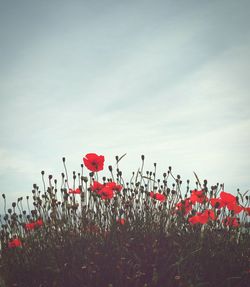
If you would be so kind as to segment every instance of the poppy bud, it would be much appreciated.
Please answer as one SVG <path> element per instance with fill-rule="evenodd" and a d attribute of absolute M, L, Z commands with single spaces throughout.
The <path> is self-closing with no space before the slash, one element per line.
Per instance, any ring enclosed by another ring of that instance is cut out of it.
<path fill-rule="evenodd" d="M 2 197 L 5 199 L 6 198 L 4 193 L 3 195 L 2 193 Z"/>
<path fill-rule="evenodd" d="M 43 171 L 41 171 L 41 174 L 44 175 L 46 173 Z"/>
<path fill-rule="evenodd" d="M 163 173 L 163 177 L 165 178 L 167 174 L 165 173 Z"/>
<path fill-rule="evenodd" d="M 8 213 L 11 214 L 12 213 L 12 209 L 8 209 Z"/>
<path fill-rule="evenodd" d="M 170 167 L 169 165 L 169 171 L 173 170 L 172 169 L 171 165 Z"/>
<path fill-rule="evenodd" d="M 157 163 L 154 163 L 154 167 L 156 167 Z"/>
<path fill-rule="evenodd" d="M 14 208 L 16 207 L 16 203 L 14 201 L 12 204 L 13 209 Z"/>
<path fill-rule="evenodd" d="M 219 208 L 220 204 L 219 202 L 216 202 L 214 207 L 217 208 Z"/>
<path fill-rule="evenodd" d="M 64 163 L 66 161 L 65 157 L 63 157 L 62 160 Z"/>
<path fill-rule="evenodd" d="M 146 156 L 142 155 L 141 156 L 142 161 L 144 161 L 145 157 Z"/>
<path fill-rule="evenodd" d="M 51 180 L 53 176 L 51 175 L 48 176 L 49 180 Z"/>
<path fill-rule="evenodd" d="M 111 173 L 112 171 L 112 166 L 110 165 L 109 164 L 108 168 Z"/>
<path fill-rule="evenodd" d="M 119 159 L 119 157 L 117 156 L 115 156 L 116 161 L 120 160 Z"/>

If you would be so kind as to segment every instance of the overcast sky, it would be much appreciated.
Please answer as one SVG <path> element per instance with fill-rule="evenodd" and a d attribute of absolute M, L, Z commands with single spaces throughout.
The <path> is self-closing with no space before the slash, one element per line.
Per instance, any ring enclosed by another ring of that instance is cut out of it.
<path fill-rule="evenodd" d="M 41 186 L 40 170 L 59 178 L 63 169 L 61 158 L 66 155 L 69 171 L 78 170 L 85 154 L 91 152 L 105 155 L 106 165 L 103 175 L 108 174 L 107 165 L 115 163 L 114 156 L 128 153 L 121 163 L 121 168 L 129 175 L 140 166 L 140 156 L 145 153 L 147 170 L 157 161 L 159 168 L 159 177 L 171 165 L 175 174 L 180 173 L 184 181 L 189 178 L 194 184 L 193 170 L 202 180 L 207 179 L 210 185 L 225 182 L 225 190 L 234 193 L 238 187 L 242 192 L 250 188 L 250 94 L 250 28 L 250 1 L 188 1 L 135 1 L 104 0 L 100 1 L 0 0 L 0 181 L 1 193 L 6 193 L 10 201 L 18 196 L 30 194 L 33 182 Z"/>

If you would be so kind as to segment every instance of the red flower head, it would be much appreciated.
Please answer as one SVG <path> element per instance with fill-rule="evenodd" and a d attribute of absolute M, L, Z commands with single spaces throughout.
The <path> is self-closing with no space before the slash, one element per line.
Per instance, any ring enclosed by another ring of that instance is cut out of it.
<path fill-rule="evenodd" d="M 14 248 L 22 246 L 22 244 L 20 240 L 21 239 L 16 238 L 14 239 L 12 239 L 8 244 L 8 248 Z"/>
<path fill-rule="evenodd" d="M 103 189 L 104 185 L 96 181 L 93 181 L 93 183 L 90 187 L 92 192 L 94 192 L 98 194 L 100 194 L 102 189 Z"/>
<path fill-rule="evenodd" d="M 236 197 L 229 193 L 223 191 L 220 193 L 220 197 L 222 201 L 226 204 L 230 203 L 231 204 L 236 204 L 237 202 Z"/>
<path fill-rule="evenodd" d="M 219 209 L 226 206 L 225 202 L 223 201 L 219 198 L 212 198 L 211 200 L 210 198 L 210 203 L 212 207 L 216 208 L 220 208 Z"/>
<path fill-rule="evenodd" d="M 162 202 L 166 200 L 166 196 L 160 193 L 158 193 L 150 192 L 150 197 L 151 197 L 157 200 Z"/>
<path fill-rule="evenodd" d="M 207 199 L 207 198 L 204 191 L 202 190 L 193 190 L 191 194 L 190 200 L 194 203 L 197 202 L 202 203 L 208 200 Z"/>
<path fill-rule="evenodd" d="M 180 201 L 182 202 L 177 203 L 176 206 L 177 210 L 184 212 L 184 215 L 187 215 L 192 209 L 192 201 L 191 203 L 190 198 L 185 198 L 187 199 Z"/>
<path fill-rule="evenodd" d="M 81 192 L 81 191 L 78 187 L 77 189 L 73 190 L 75 189 L 69 189 L 69 194 L 80 194 Z"/>
<path fill-rule="evenodd" d="M 117 223 L 121 225 L 124 225 L 125 223 L 125 219 L 123 218 L 119 218 L 121 219 L 117 219 Z"/>
<path fill-rule="evenodd" d="M 101 195 L 101 199 L 105 200 L 108 199 L 112 199 L 114 195 L 113 190 L 105 186 L 104 187 L 99 193 Z"/>
<path fill-rule="evenodd" d="M 195 224 L 199 223 L 202 224 L 206 224 L 208 220 L 208 216 L 207 216 L 203 214 L 199 214 L 194 216 L 193 216 L 188 219 L 188 220 L 191 224 Z"/>
<path fill-rule="evenodd" d="M 104 156 L 100 155 L 99 157 L 97 154 L 93 153 L 88 153 L 83 159 L 84 164 L 89 170 L 93 172 L 97 172 L 103 170 L 104 162 Z"/>
<path fill-rule="evenodd" d="M 228 210 L 230 210 L 234 211 L 235 214 L 237 214 L 241 212 L 244 208 L 235 203 L 228 203 L 227 206 Z"/>
<path fill-rule="evenodd" d="M 214 221 L 216 220 L 216 216 L 213 210 L 211 209 L 206 209 L 202 214 L 206 216 L 210 219 Z"/>
<path fill-rule="evenodd" d="M 35 223 L 33 222 L 29 223 L 26 223 L 25 226 L 26 230 L 34 230 L 35 226 Z"/>
<path fill-rule="evenodd" d="M 250 216 L 250 207 L 245 207 L 244 210 L 247 214 L 248 215 Z"/>
<path fill-rule="evenodd" d="M 232 217 L 228 217 L 230 216 L 226 217 L 223 221 L 223 224 L 226 226 L 238 227 L 240 224 L 238 218 Z"/>
<path fill-rule="evenodd" d="M 122 185 L 119 185 L 114 182 L 108 182 L 105 186 L 108 188 L 112 189 L 115 193 L 116 190 L 116 192 L 120 192 L 122 189 L 123 188 Z"/>
<path fill-rule="evenodd" d="M 44 224 L 42 219 L 38 219 L 35 223 L 36 226 L 40 227 Z"/>
<path fill-rule="evenodd" d="M 213 210 L 208 209 L 206 210 L 202 213 L 198 212 L 197 213 L 195 216 L 190 217 L 188 221 L 192 224 L 200 223 L 201 224 L 205 224 L 207 223 L 209 219 L 214 220 L 216 220 L 216 217 L 213 211 Z"/>

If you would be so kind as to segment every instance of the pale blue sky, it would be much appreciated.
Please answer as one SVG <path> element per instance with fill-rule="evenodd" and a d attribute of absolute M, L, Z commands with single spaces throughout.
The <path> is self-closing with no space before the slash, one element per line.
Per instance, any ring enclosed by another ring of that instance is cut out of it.
<path fill-rule="evenodd" d="M 114 156 L 128 153 L 120 165 L 128 175 L 140 165 L 140 155 L 145 153 L 147 170 L 157 161 L 159 168 L 159 176 L 172 164 L 175 173 L 180 173 L 185 181 L 188 177 L 194 183 L 193 170 L 203 179 L 208 179 L 210 186 L 216 182 L 225 183 L 226 191 L 233 192 L 239 187 L 243 191 L 250 189 L 250 139 L 249 82 L 250 64 L 250 1 L 118 1 L 54 1 L 0 0 L 0 109 L 1 113 L 0 130 L 0 179 L 1 193 L 6 193 L 11 202 L 18 196 L 29 194 L 34 182 L 41 186 L 40 171 L 44 170 L 59 178 L 62 170 L 61 156 L 67 156 L 69 170 L 78 170 L 84 155 L 90 151 L 105 155 L 106 165 L 114 163 Z M 103 174 L 109 174 L 106 168 Z"/>

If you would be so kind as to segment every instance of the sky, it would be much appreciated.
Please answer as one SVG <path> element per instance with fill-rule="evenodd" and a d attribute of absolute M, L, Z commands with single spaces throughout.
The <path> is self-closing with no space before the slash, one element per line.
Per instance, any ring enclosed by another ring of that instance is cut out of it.
<path fill-rule="evenodd" d="M 157 178 L 171 166 L 174 174 L 180 174 L 184 182 L 189 178 L 194 188 L 194 170 L 201 180 L 207 179 L 209 186 L 224 182 L 225 191 L 235 193 L 238 187 L 242 192 L 250 189 L 250 111 L 250 83 L 249 79 L 250 65 L 250 2 L 241 0 L 200 1 L 188 0 L 182 1 L 106 0 L 98 1 L 0 0 L 0 193 L 5 193 L 10 203 L 20 196 L 31 195 L 33 182 L 41 186 L 41 169 L 59 179 L 63 170 L 62 157 L 66 157 L 68 170 L 78 172 L 84 155 L 91 152 L 105 155 L 105 168 L 101 175 L 109 175 L 107 166 L 115 164 L 115 156 L 127 153 L 119 165 L 127 179 L 141 164 L 141 154 L 145 154 L 145 169 L 153 169 L 153 163 L 157 162 Z"/>

